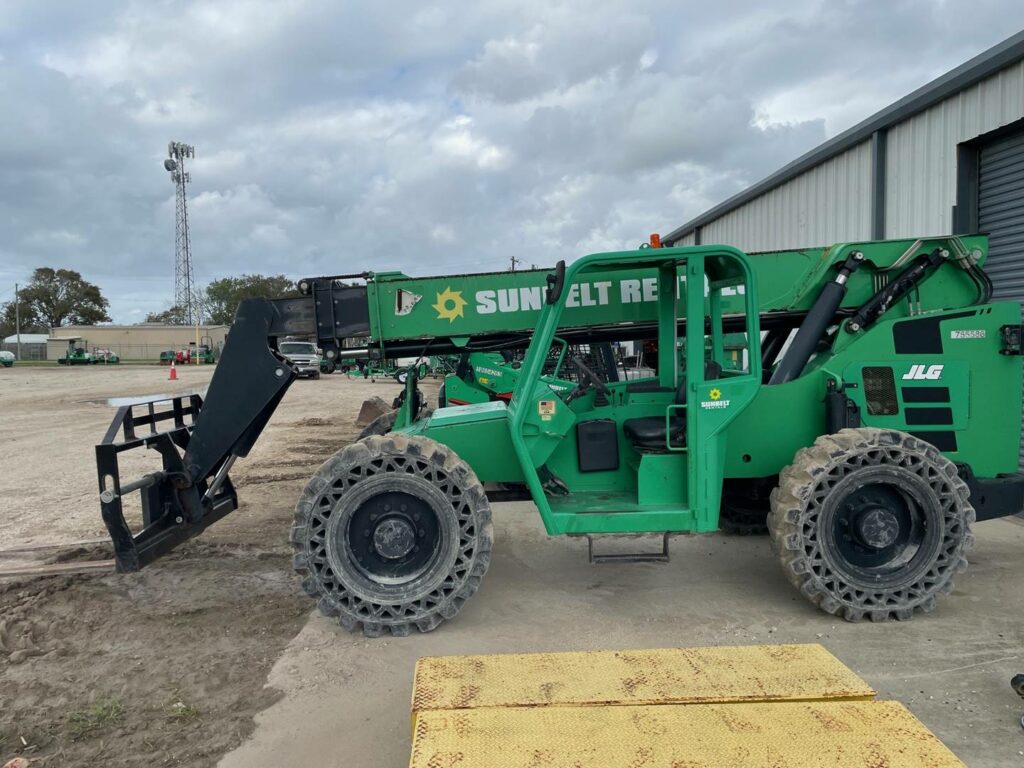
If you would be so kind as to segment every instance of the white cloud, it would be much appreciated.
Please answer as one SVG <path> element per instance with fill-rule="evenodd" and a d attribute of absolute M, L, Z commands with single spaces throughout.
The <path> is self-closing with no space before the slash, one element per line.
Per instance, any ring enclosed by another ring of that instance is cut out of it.
<path fill-rule="evenodd" d="M 170 0 L 162 3 L 9 1 L 0 17 L 0 219 L 6 227 L 0 250 L 0 278 L 21 282 L 39 264 L 76 268 L 110 295 L 115 316 L 127 320 L 168 305 L 173 291 L 173 189 L 161 165 L 168 140 L 196 145 L 189 192 L 195 266 L 199 282 L 243 271 L 303 275 L 396 268 L 411 274 L 506 267 L 510 255 L 541 265 L 595 250 L 635 246 L 655 230 L 665 232 L 998 40 L 1024 21 L 1024 8 L 1011 0 L 905 0 L 899 3 L 741 0 L 726 5 L 664 0 L 457 3 L 411 0 L 339 6 L 327 0 Z"/>
<path fill-rule="evenodd" d="M 459 116 L 441 126 L 432 139 L 432 149 L 442 157 L 473 165 L 482 170 L 494 171 L 503 169 L 508 166 L 510 159 L 508 150 L 493 144 L 473 132 L 473 120 L 465 116 Z"/>

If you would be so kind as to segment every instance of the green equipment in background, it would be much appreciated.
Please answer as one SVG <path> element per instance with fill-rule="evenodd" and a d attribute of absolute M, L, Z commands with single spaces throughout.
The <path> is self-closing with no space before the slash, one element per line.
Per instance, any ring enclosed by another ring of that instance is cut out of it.
<path fill-rule="evenodd" d="M 58 364 L 71 366 L 78 365 L 91 365 L 96 363 L 97 359 L 92 353 L 88 352 L 86 340 L 80 337 L 67 338 L 68 344 L 68 348 L 65 354 L 57 359 Z"/>

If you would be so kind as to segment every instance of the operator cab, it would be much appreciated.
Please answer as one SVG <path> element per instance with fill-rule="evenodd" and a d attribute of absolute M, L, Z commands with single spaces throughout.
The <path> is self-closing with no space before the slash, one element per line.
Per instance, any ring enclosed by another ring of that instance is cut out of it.
<path fill-rule="evenodd" d="M 667 420 L 654 416 L 629 419 L 623 422 L 623 432 L 639 453 L 664 452 L 666 449 L 684 447 L 686 439 L 686 420 L 684 416 L 669 416 Z M 714 360 L 706 360 L 704 380 L 710 381 L 720 377 L 722 370 L 721 364 Z M 674 404 L 685 406 L 687 401 L 687 389 L 685 375 L 680 376 L 681 382 L 675 390 Z M 632 391 L 643 391 L 642 382 L 632 385 Z M 648 386 L 647 391 L 652 391 Z"/>
<path fill-rule="evenodd" d="M 531 492 L 551 533 L 655 532 L 712 530 L 717 527 L 724 447 L 724 427 L 751 401 L 761 382 L 759 318 L 749 264 L 744 254 L 721 245 L 592 255 L 556 272 L 529 351 L 524 359 L 520 380 L 509 406 L 513 440 Z M 589 338 L 646 340 L 656 359 L 646 361 L 655 375 L 612 382 L 579 358 L 574 358 L 576 387 L 562 391 L 549 386 L 553 374 L 540 364 L 563 337 L 571 340 L 571 326 L 579 327 L 579 306 L 585 296 L 614 304 L 615 326 L 588 326 Z M 696 477 L 715 477 L 717 482 L 697 482 Z M 563 325 L 560 320 L 571 309 L 575 314 Z M 533 479 L 527 461 L 536 471 Z"/>

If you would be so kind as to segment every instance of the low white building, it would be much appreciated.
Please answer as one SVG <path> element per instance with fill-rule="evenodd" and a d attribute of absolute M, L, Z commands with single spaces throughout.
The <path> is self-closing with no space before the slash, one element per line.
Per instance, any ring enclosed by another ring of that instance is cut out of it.
<path fill-rule="evenodd" d="M 20 338 L 20 356 L 19 352 L 19 338 L 17 334 L 6 337 L 0 343 L 0 350 L 12 352 L 22 360 L 42 360 L 47 359 L 47 343 L 49 338 L 48 334 L 28 333 L 21 333 Z"/>

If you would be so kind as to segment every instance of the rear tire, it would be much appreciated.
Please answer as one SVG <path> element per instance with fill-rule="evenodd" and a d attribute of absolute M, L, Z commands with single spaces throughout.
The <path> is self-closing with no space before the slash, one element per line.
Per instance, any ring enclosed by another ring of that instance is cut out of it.
<path fill-rule="evenodd" d="M 395 409 L 379 416 L 375 419 L 361 431 L 357 439 L 361 440 L 374 435 L 380 436 L 388 434 L 393 430 L 397 417 L 398 409 Z M 432 415 L 433 409 L 426 407 L 421 409 L 418 419 L 424 419 Z"/>
<path fill-rule="evenodd" d="M 358 440 L 362 440 L 371 436 L 382 436 L 391 432 L 396 421 L 398 409 L 396 409 L 382 414 L 372 421 L 359 433 Z"/>
<path fill-rule="evenodd" d="M 719 526 L 722 531 L 735 535 L 746 536 L 764 535 L 768 533 L 767 517 L 770 509 L 770 493 L 778 483 L 778 476 L 770 478 L 761 478 L 724 480 L 720 508 Z"/>
<path fill-rule="evenodd" d="M 297 505 L 291 539 L 295 551 L 294 566 L 308 595 L 318 599 L 319 610 L 350 630 L 362 629 L 365 636 L 406 635 L 413 629 L 429 631 L 455 616 L 477 589 L 489 565 L 493 537 L 489 504 L 484 489 L 470 467 L 447 447 L 428 439 L 397 434 L 386 437 L 372 437 L 348 446 L 326 462 L 311 479 Z"/>
<path fill-rule="evenodd" d="M 976 513 L 968 501 L 969 491 L 953 464 L 930 444 L 899 431 L 861 427 L 819 437 L 812 446 L 798 452 L 792 464 L 781 472 L 779 485 L 772 494 L 768 529 L 787 578 L 807 599 L 826 612 L 853 621 L 869 618 L 874 621 L 910 619 L 915 610 L 932 611 L 939 596 L 952 591 L 954 575 L 967 569 L 966 553 L 974 542 L 970 530 Z"/>

